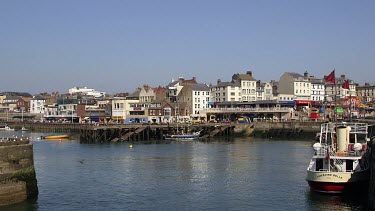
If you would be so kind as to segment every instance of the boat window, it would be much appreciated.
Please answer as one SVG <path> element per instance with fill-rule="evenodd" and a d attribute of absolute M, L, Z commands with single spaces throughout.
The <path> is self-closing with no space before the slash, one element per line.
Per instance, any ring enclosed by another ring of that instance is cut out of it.
<path fill-rule="evenodd" d="M 360 143 L 366 143 L 366 138 L 368 137 L 364 134 L 357 134 L 357 142 Z"/>
<path fill-rule="evenodd" d="M 319 171 L 323 169 L 323 159 L 317 158 L 316 161 L 316 171 Z"/>
<path fill-rule="evenodd" d="M 350 134 L 349 144 L 350 143 L 355 143 L 355 134 Z"/>
<path fill-rule="evenodd" d="M 346 160 L 346 171 L 352 171 L 353 169 L 353 160 Z"/>

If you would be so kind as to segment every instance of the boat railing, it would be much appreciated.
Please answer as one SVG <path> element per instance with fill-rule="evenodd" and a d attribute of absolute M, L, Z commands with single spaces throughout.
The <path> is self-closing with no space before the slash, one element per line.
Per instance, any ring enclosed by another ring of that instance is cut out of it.
<path fill-rule="evenodd" d="M 331 150 L 330 149 L 329 145 L 322 145 L 322 147 L 318 150 L 316 151 L 316 155 L 321 157 L 325 157 L 327 156 L 327 152 Z"/>
<path fill-rule="evenodd" d="M 348 122 L 341 122 L 339 123 L 323 123 L 321 126 L 321 134 L 325 134 L 336 133 L 336 128 L 339 127 L 343 126 L 348 127 L 348 126 L 351 128 L 350 133 L 356 133 L 367 134 L 368 132 L 368 126 L 366 123 Z"/>

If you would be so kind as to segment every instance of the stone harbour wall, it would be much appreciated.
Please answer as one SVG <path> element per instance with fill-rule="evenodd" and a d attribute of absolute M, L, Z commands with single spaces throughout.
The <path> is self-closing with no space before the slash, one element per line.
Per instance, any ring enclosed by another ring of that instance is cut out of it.
<path fill-rule="evenodd" d="M 0 206 L 2 206 L 21 202 L 29 198 L 35 198 L 38 194 L 38 190 L 36 176 L 34 167 L 33 152 L 33 148 L 32 144 L 28 141 L 16 140 L 6 140 L 2 139 L 0 143 Z"/>

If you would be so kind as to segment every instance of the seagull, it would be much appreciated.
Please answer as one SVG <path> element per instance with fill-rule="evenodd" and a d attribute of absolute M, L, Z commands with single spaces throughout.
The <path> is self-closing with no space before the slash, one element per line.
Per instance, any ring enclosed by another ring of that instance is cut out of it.
<path fill-rule="evenodd" d="M 84 163 L 84 159 L 83 159 L 79 161 L 82 165 Z"/>

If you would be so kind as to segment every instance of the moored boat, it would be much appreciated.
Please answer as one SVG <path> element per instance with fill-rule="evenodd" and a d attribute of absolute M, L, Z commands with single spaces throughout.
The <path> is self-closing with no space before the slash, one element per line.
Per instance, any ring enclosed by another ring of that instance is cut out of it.
<path fill-rule="evenodd" d="M 72 138 L 68 135 L 49 135 L 47 136 L 43 136 L 40 138 L 45 139 L 68 139 Z"/>
<path fill-rule="evenodd" d="M 7 124 L 6 126 L 1 128 L 1 130 L 10 131 L 15 131 L 15 129 L 14 128 L 10 128 Z"/>
<path fill-rule="evenodd" d="M 306 179 L 312 191 L 315 191 L 329 193 L 341 193 L 356 190 L 360 190 L 368 185 L 369 177 L 369 167 L 368 158 L 371 149 L 368 146 L 368 125 L 364 123 L 349 123 L 344 122 L 340 123 L 322 123 L 318 141 L 313 146 L 315 153 L 311 160 L 307 169 L 307 175 Z"/>
<path fill-rule="evenodd" d="M 196 132 L 186 133 L 176 133 L 168 134 L 164 135 L 164 139 L 169 140 L 194 140 L 199 138 L 200 136 L 200 131 Z"/>

